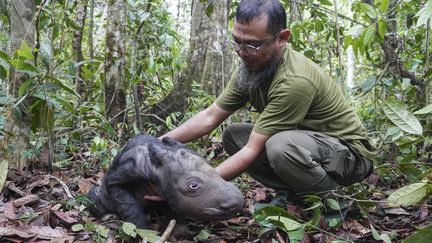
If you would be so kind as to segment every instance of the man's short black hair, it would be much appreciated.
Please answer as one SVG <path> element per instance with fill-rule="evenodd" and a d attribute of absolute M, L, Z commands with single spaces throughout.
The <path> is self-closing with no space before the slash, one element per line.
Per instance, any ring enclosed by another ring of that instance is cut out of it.
<path fill-rule="evenodd" d="M 263 15 L 267 15 L 268 19 L 268 24 L 267 28 L 270 33 L 274 34 L 281 30 L 286 29 L 286 24 L 287 18 L 285 10 L 281 3 L 277 0 L 242 0 L 239 5 L 236 12 L 236 21 L 240 23 L 245 23 L 247 24 L 255 18 Z"/>

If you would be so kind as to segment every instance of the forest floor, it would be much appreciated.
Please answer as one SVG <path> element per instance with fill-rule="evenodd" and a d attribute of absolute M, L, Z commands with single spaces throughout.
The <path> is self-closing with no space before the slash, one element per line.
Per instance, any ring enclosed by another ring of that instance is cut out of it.
<path fill-rule="evenodd" d="M 101 179 L 104 173 L 95 171 L 83 175 L 78 168 L 68 168 L 67 170 L 48 172 L 42 169 L 34 169 L 30 171 L 19 173 L 9 173 L 5 186 L 0 196 L 0 242 L 129 242 L 128 237 L 135 234 L 126 228 L 122 228 L 122 223 L 111 216 L 99 219 L 90 216 L 83 203 L 86 199 L 84 195 Z M 378 242 L 373 235 L 373 228 L 381 235 L 386 234 L 392 238 L 391 242 L 398 242 L 415 232 L 419 228 L 429 225 L 432 221 L 430 210 L 431 200 L 421 205 L 402 208 L 390 208 L 386 206 L 385 199 L 394 189 L 383 183 L 377 174 L 372 174 L 366 182 L 370 188 L 363 198 L 378 201 L 362 211 L 352 197 L 346 196 L 345 200 L 353 203 L 351 209 L 338 225 L 331 227 L 322 216 L 315 230 L 310 230 L 305 233 L 302 242 L 329 242 L 333 241 Z M 246 200 L 243 213 L 239 216 L 223 222 L 188 222 L 188 228 L 196 234 L 180 242 L 289 242 L 286 232 L 280 228 L 260 235 L 262 228 L 253 217 L 254 203 L 267 203 L 274 197 L 274 191 L 246 176 L 241 176 L 241 185 L 245 185 L 242 190 Z M 313 215 L 302 206 L 287 202 L 284 207 L 288 212 L 304 222 L 310 221 Z M 168 220 L 152 214 L 152 228 L 161 234 L 166 230 Z"/>

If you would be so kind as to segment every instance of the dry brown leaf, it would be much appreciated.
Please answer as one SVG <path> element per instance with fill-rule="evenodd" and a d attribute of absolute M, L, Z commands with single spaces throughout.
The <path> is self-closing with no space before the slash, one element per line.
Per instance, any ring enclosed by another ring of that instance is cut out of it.
<path fill-rule="evenodd" d="M 427 202 L 425 202 L 420 206 L 419 213 L 419 219 L 420 221 L 424 221 L 427 217 L 429 214 L 428 206 Z"/>
<path fill-rule="evenodd" d="M 78 183 L 79 189 L 82 194 L 87 194 L 90 190 L 92 188 L 95 186 L 92 182 L 92 180 L 91 179 L 81 178 L 83 177 L 79 178 Z"/>
<path fill-rule="evenodd" d="M 54 211 L 58 211 L 62 206 L 62 204 L 54 204 L 56 205 L 52 206 L 50 210 Z"/>
<path fill-rule="evenodd" d="M 18 236 L 22 238 L 29 238 L 35 236 L 32 234 L 30 234 L 25 230 L 13 227 L 8 225 L 9 226 L 4 227 L 0 227 L 0 236 L 10 236 L 8 237 L 14 236 Z"/>
<path fill-rule="evenodd" d="M 390 209 L 386 209 L 384 210 L 386 214 L 397 215 L 409 215 L 411 214 L 407 212 L 402 208 L 392 208 Z"/>
<path fill-rule="evenodd" d="M 38 238 L 47 239 L 67 237 L 68 236 L 67 232 L 64 228 L 60 228 L 58 227 L 54 229 L 48 226 L 32 226 L 26 231 L 33 234 L 34 234 L 38 236 Z"/>
<path fill-rule="evenodd" d="M 10 202 L 5 203 L 4 206 L 4 216 L 8 219 L 12 220 L 16 220 L 17 219 L 17 215 L 15 213 L 15 207 L 13 206 L 13 202 L 10 201 Z"/>
<path fill-rule="evenodd" d="M 40 187 L 49 185 L 50 181 L 50 179 L 49 178 L 45 178 L 41 180 L 37 180 L 32 183 L 31 183 L 26 186 L 26 190 L 29 191 L 30 191 L 34 188 L 36 187 Z"/>
<path fill-rule="evenodd" d="M 266 190 L 262 188 L 257 188 L 259 189 L 254 190 L 255 194 L 255 198 L 254 196 L 256 202 L 261 202 L 266 200 L 267 198 Z"/>
<path fill-rule="evenodd" d="M 65 222 L 69 224 L 73 224 L 78 222 L 78 220 L 72 217 L 76 215 L 77 214 L 72 211 L 64 212 L 57 211 L 53 211 L 54 214 L 60 219 Z"/>
<path fill-rule="evenodd" d="M 39 199 L 40 198 L 36 195 L 32 194 L 25 196 L 21 198 L 17 199 L 13 201 L 13 206 L 15 206 L 17 208 L 21 207 L 21 206 L 30 204 L 38 201 Z"/>

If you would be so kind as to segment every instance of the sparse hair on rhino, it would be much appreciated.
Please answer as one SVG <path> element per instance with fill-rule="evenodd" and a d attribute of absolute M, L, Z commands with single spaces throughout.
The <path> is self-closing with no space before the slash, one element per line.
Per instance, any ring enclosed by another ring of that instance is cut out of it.
<path fill-rule="evenodd" d="M 161 140 L 149 135 L 140 135 L 131 139 L 124 148 L 115 158 L 104 177 L 102 184 L 91 189 L 87 196 L 94 204 L 89 208 L 91 213 L 97 217 L 101 217 L 105 214 L 110 213 L 118 215 L 122 220 L 130 222 L 141 228 L 148 228 L 148 218 L 149 212 L 156 203 L 143 200 L 144 195 L 149 195 L 155 192 L 164 198 L 169 209 L 178 217 L 186 217 L 198 220 L 225 220 L 234 216 L 242 210 L 244 199 L 239 189 L 232 183 L 224 181 L 217 173 L 203 158 L 182 144 L 166 136 Z"/>

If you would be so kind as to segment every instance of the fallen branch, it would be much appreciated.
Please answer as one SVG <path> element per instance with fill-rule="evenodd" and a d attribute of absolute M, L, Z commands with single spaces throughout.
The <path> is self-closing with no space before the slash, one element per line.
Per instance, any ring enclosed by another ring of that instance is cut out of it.
<path fill-rule="evenodd" d="M 73 197 L 68 187 L 63 181 L 56 177 L 51 175 L 48 175 L 45 177 L 56 180 L 62 187 L 69 199 L 73 199 Z"/>
<path fill-rule="evenodd" d="M 15 186 L 13 182 L 6 182 L 6 188 L 7 188 L 12 191 L 18 194 L 22 197 L 26 196 L 26 193 L 20 189 Z"/>
<path fill-rule="evenodd" d="M 159 240 L 158 240 L 154 243 L 164 243 L 168 238 L 172 232 L 176 224 L 176 220 L 171 220 L 165 231 Z"/>

